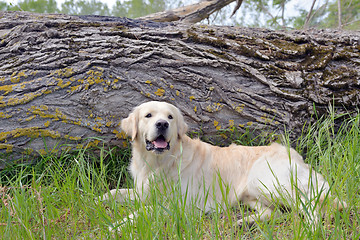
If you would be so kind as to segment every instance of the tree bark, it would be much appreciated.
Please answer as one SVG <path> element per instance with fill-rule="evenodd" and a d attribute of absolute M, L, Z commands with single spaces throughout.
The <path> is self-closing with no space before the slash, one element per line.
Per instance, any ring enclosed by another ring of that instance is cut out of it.
<path fill-rule="evenodd" d="M 281 132 L 286 127 L 294 137 L 298 137 L 305 123 L 313 121 L 314 106 L 319 116 L 326 114 L 330 103 L 340 113 L 355 111 L 359 107 L 360 95 L 360 57 L 359 32 L 348 32 L 332 30 L 293 31 L 289 32 L 260 29 L 167 23 L 159 23 L 122 18 L 91 16 L 74 16 L 20 12 L 2 12 L 0 17 L 0 147 L 4 161 L 39 153 L 54 152 L 99 145 L 101 139 L 110 146 L 121 145 L 126 136 L 119 129 L 119 121 L 128 115 L 133 107 L 143 102 L 151 100 L 167 101 L 181 109 L 191 130 L 207 136 L 213 136 L 220 129 L 231 129 L 235 126 L 241 133 L 244 129 Z"/>

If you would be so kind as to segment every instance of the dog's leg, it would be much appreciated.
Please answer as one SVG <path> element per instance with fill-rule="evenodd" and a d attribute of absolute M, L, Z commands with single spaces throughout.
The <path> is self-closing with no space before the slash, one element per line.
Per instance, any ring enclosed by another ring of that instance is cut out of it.
<path fill-rule="evenodd" d="M 248 216 L 245 216 L 241 219 L 237 221 L 237 224 L 240 225 L 247 224 L 251 225 L 255 223 L 257 221 L 264 221 L 269 220 L 273 211 L 272 209 L 267 206 L 262 204 L 259 200 L 255 200 L 257 201 L 251 201 L 246 203 L 250 208 L 255 210 L 256 212 Z"/>
<path fill-rule="evenodd" d="M 123 203 L 128 200 L 132 201 L 136 199 L 135 198 L 134 189 L 111 189 L 109 193 L 105 193 L 101 198 L 101 199 L 99 200 L 104 201 L 112 199 L 118 202 Z"/>
<path fill-rule="evenodd" d="M 108 201 L 112 199 L 118 202 L 123 203 L 130 200 L 130 201 L 134 201 L 135 199 L 134 189 L 113 189 L 101 196 L 100 200 L 103 201 Z M 113 233 L 114 233 L 121 230 L 122 226 L 125 222 L 129 222 L 132 223 L 134 218 L 138 215 L 137 211 L 134 212 L 121 220 L 114 223 L 107 229 Z"/>

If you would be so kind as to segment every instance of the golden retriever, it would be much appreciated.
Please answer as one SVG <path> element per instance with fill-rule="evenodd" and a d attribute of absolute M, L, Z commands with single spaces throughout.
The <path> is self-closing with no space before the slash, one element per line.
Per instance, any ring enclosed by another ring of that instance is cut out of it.
<path fill-rule="evenodd" d="M 163 102 L 151 101 L 135 107 L 128 117 L 122 120 L 121 127 L 132 140 L 132 157 L 130 167 L 130 171 L 135 182 L 135 189 L 114 189 L 102 196 L 102 201 L 112 197 L 119 201 L 124 201 L 128 198 L 133 199 L 138 195 L 142 201 L 146 199 L 152 178 L 156 175 L 163 174 L 167 180 L 181 182 L 181 195 L 188 197 L 188 202 L 193 202 L 196 198 L 196 206 L 206 212 L 211 211 L 217 203 L 225 207 L 224 200 L 228 201 L 228 206 L 235 206 L 239 201 L 254 210 L 250 216 L 243 217 L 238 223 L 252 223 L 258 220 L 268 220 L 276 204 L 285 205 L 298 203 L 303 214 L 311 223 L 318 220 L 319 208 L 324 200 L 330 196 L 330 186 L 321 175 L 310 168 L 295 150 L 276 143 L 266 146 L 253 147 L 234 145 L 227 147 L 214 146 L 196 139 L 192 139 L 186 135 L 187 126 L 179 109 L 169 103 Z M 340 209 L 346 207 L 346 203 L 340 202 L 336 198 L 331 200 L 334 206 Z M 223 191 L 225 185 L 228 189 L 226 198 Z M 305 204 L 299 204 L 298 198 Z M 163 184 L 162 180 L 157 184 Z"/>

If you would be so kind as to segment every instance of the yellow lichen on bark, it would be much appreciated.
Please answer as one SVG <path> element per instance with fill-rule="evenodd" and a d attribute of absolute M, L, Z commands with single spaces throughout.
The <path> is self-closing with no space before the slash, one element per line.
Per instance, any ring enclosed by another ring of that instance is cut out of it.
<path fill-rule="evenodd" d="M 60 137 L 60 134 L 57 132 L 50 130 L 42 129 L 39 127 L 31 127 L 27 128 L 18 128 L 11 131 L 5 132 L 1 132 L 0 135 L 0 141 L 4 141 L 10 138 L 16 138 L 23 137 L 23 136 L 31 138 L 46 137 L 50 137 L 55 139 Z"/>
<path fill-rule="evenodd" d="M 12 144 L 6 144 L 0 143 L 0 149 L 6 149 L 6 151 L 7 153 L 12 152 L 13 146 Z"/>

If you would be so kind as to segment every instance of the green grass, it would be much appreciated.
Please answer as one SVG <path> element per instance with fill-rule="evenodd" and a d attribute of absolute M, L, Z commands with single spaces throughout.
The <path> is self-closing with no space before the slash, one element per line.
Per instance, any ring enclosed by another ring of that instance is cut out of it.
<path fill-rule="evenodd" d="M 351 117 L 331 115 L 329 118 L 323 119 L 303 129 L 303 135 L 294 144 L 297 150 L 306 157 L 306 162 L 310 164 L 332 184 L 332 193 L 347 203 L 349 207 L 341 213 L 330 207 L 324 221 L 314 228 L 298 215 L 295 206 L 284 212 L 276 211 L 270 221 L 257 223 L 252 227 L 235 225 L 240 216 L 250 211 L 244 206 L 240 205 L 236 208 L 226 210 L 222 213 L 204 214 L 196 208 L 185 208 L 177 197 L 177 184 L 168 190 L 176 194 L 161 194 L 155 186 L 147 204 L 137 201 L 122 205 L 113 201 L 106 203 L 98 203 L 95 199 L 110 189 L 122 186 L 133 186 L 126 170 L 130 153 L 128 149 L 124 150 L 100 148 L 95 155 L 91 150 L 82 150 L 70 153 L 64 153 L 60 156 L 44 156 L 33 164 L 16 164 L 8 167 L 0 172 L 0 236 L 4 239 L 173 239 L 359 239 L 360 235 L 359 187 L 360 183 L 360 116 Z M 254 141 L 245 135 L 239 135 L 235 142 L 251 145 L 255 145 Z M 121 223 L 121 219 L 135 211 L 139 212 L 133 223 L 129 221 Z M 107 229 L 119 221 L 121 225 L 121 231 L 114 234 Z M 337 116 L 345 120 L 340 128 L 334 127 L 334 120 Z M 267 136 L 258 143 L 266 142 Z M 285 142 L 291 142 L 285 135 Z"/>

